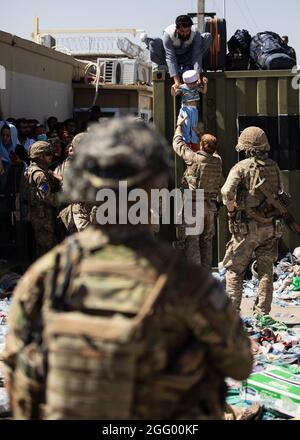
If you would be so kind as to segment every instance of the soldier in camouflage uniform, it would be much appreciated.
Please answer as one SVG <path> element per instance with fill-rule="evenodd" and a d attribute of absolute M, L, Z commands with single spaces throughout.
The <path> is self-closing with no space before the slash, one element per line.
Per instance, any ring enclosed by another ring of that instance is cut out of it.
<path fill-rule="evenodd" d="M 97 224 L 69 238 L 29 268 L 16 289 L 9 317 L 9 330 L 4 357 L 7 384 L 10 392 L 14 418 L 78 419 L 221 419 L 223 415 L 226 389 L 224 377 L 232 377 L 238 380 L 246 379 L 251 371 L 252 363 L 250 344 L 239 317 L 221 286 L 206 269 L 190 264 L 169 246 L 156 242 L 150 232 L 150 225 L 128 225 L 120 224 L 101 226 Z M 85 138 L 83 146 L 74 157 L 70 170 L 64 181 L 65 191 L 71 201 L 85 200 L 92 203 L 100 189 L 111 190 L 118 200 L 118 186 L 120 181 L 127 181 L 128 188 L 143 188 L 149 193 L 152 188 L 160 188 L 164 177 L 171 170 L 170 148 L 157 132 L 144 124 L 126 118 L 103 124 L 95 124 Z M 42 370 L 45 364 L 47 373 Z"/>
<path fill-rule="evenodd" d="M 182 126 L 185 119 L 179 116 L 177 122 L 177 126 L 173 142 L 173 148 L 177 155 L 182 157 L 187 167 L 183 176 L 182 183 L 182 189 L 189 189 L 194 191 L 198 189 L 204 189 L 204 228 L 201 235 L 189 235 L 184 238 L 185 242 L 184 246 L 186 256 L 190 262 L 211 268 L 212 262 L 212 242 L 215 231 L 215 220 L 218 210 L 218 201 L 221 187 L 224 182 L 222 171 L 222 162 L 220 156 L 216 154 L 217 141 L 215 137 L 207 134 L 202 136 L 200 144 L 200 151 L 195 153 L 183 139 L 182 134 Z M 193 208 L 193 215 L 196 215 L 194 203 Z"/>
<path fill-rule="evenodd" d="M 57 193 L 60 188 L 60 182 L 48 168 L 53 160 L 53 148 L 48 142 L 42 141 L 37 141 L 30 147 L 29 154 L 31 161 L 30 165 L 24 174 L 24 184 L 28 190 L 28 196 L 26 201 L 28 210 L 28 219 L 32 224 L 34 230 L 36 243 L 36 256 L 39 257 L 50 250 L 58 243 L 55 234 L 56 208 L 58 206 L 57 197 Z"/>
<path fill-rule="evenodd" d="M 70 232 L 82 231 L 88 227 L 91 223 L 95 222 L 95 210 L 94 205 L 89 204 L 81 202 L 79 203 L 75 203 L 69 204 L 61 210 L 59 216 L 63 222 L 67 230 Z M 63 179 L 66 173 L 67 174 L 71 164 L 73 156 L 82 143 L 87 133 L 79 133 L 73 138 L 69 151 L 69 157 L 66 159 L 63 174 Z"/>
<path fill-rule="evenodd" d="M 223 263 L 227 269 L 226 280 L 227 290 L 236 308 L 240 310 L 243 289 L 242 285 L 245 272 L 254 255 L 257 261 L 257 271 L 259 279 L 259 290 L 257 299 L 254 306 L 254 312 L 266 314 L 270 313 L 273 291 L 273 265 L 277 258 L 278 246 L 279 239 L 282 235 L 282 224 L 279 213 L 275 211 L 273 206 L 268 203 L 265 196 L 259 189 L 262 184 L 276 199 L 283 186 L 280 171 L 277 164 L 267 156 L 270 146 L 266 134 L 259 127 L 249 127 L 243 131 L 240 136 L 236 150 L 245 152 L 247 158 L 237 164 L 232 168 L 222 189 L 223 202 L 227 205 L 229 220 L 229 226 L 232 236 L 227 248 Z"/>

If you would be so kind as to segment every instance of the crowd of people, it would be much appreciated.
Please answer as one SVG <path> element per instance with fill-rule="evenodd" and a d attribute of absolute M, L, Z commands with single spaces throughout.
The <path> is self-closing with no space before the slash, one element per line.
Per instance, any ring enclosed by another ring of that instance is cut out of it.
<path fill-rule="evenodd" d="M 150 125 L 133 119 L 117 120 L 96 124 L 93 130 L 77 134 L 69 132 L 69 156 L 62 163 L 60 169 L 49 170 L 55 156 L 52 142 L 41 139 L 35 141 L 28 150 L 30 165 L 24 170 L 25 184 L 31 195 L 30 218 L 35 233 L 37 256 L 44 255 L 26 273 L 18 285 L 10 315 L 10 326 L 4 358 L 7 384 L 15 418 L 118 418 L 187 418 L 214 419 L 223 417 L 225 393 L 224 378 L 228 376 L 238 380 L 246 379 L 251 372 L 252 360 L 250 345 L 239 320 L 239 313 L 243 275 L 254 253 L 257 258 L 257 268 L 260 280 L 258 297 L 254 307 L 255 313 L 269 314 L 272 298 L 272 271 L 282 230 L 280 215 L 272 210 L 272 202 L 265 203 L 264 191 L 279 192 L 282 188 L 279 167 L 268 156 L 270 146 L 264 132 L 255 126 L 245 129 L 238 140 L 237 151 L 244 151 L 247 158 L 233 167 L 224 185 L 221 157 L 216 153 L 217 141 L 211 134 L 202 135 L 198 151 L 194 152 L 183 136 L 184 117 L 179 114 L 172 148 L 187 164 L 182 184 L 191 190 L 204 189 L 204 232 L 198 236 L 184 236 L 185 256 L 154 240 L 151 225 L 109 224 L 104 226 L 95 222 L 96 194 L 100 188 L 112 188 L 118 200 L 117 185 L 120 180 L 126 180 L 131 188 L 163 188 L 166 181 L 161 177 L 170 174 L 171 148 Z M 220 193 L 228 211 L 231 237 L 224 260 L 228 297 L 211 275 L 213 227 Z M 107 396 L 101 387 L 108 379 L 101 362 L 91 363 L 88 358 L 92 346 L 91 356 L 104 356 L 116 382 L 115 388 L 110 384 Z M 131 394 L 124 395 L 126 402 L 119 398 L 119 366 L 123 381 L 129 384 L 135 381 L 136 406 L 130 408 Z M 51 221 L 55 209 L 71 236 L 59 246 L 55 246 L 59 238 Z M 48 347 L 47 372 L 42 371 L 40 344 L 35 338 L 44 326 Z M 28 375 L 27 364 L 32 355 L 35 359 L 33 365 L 34 393 L 29 382 L 19 388 L 17 374 Z M 144 352 L 133 359 L 136 333 L 137 329 L 143 329 Z M 194 377 L 179 394 L 174 376 L 186 379 L 187 372 Z M 169 399 L 160 394 L 160 386 L 173 388 Z M 67 378 L 76 376 L 79 363 L 82 367 L 75 388 Z M 138 377 L 127 373 L 131 361 L 137 365 Z M 166 383 L 156 384 L 157 372 L 165 374 Z M 103 377 L 92 394 L 93 377 Z M 68 364 L 58 361 L 55 355 L 64 357 L 68 351 Z M 114 359 L 107 355 L 110 346 L 116 347 Z M 184 396 L 193 396 L 194 383 L 196 407 Z M 83 408 L 76 403 L 83 399 L 90 403 Z M 151 307 L 154 311 L 154 321 L 147 318 Z M 265 184 L 260 191 L 258 184 L 263 177 Z M 23 405 L 24 394 L 32 400 Z M 101 350 L 96 344 L 105 339 Z M 179 278 L 190 280 L 183 285 Z M 45 388 L 47 405 L 44 413 Z M 43 314 L 40 308 L 43 301 L 45 305 Z M 28 328 L 31 344 L 27 343 Z M 61 191 L 64 197 L 56 198 Z M 41 329 L 39 319 L 44 320 Z"/>
<path fill-rule="evenodd" d="M 55 116 L 48 117 L 45 124 L 41 124 L 37 119 L 16 118 L 8 118 L 4 121 L 0 121 L 0 193 L 3 197 L 5 207 L 8 211 L 16 209 L 16 196 L 19 195 L 21 219 L 27 225 L 28 245 L 27 251 L 29 260 L 35 259 L 49 250 L 69 233 L 81 228 L 85 221 L 82 217 L 85 213 L 83 206 L 77 204 L 72 207 L 64 206 L 59 202 L 58 195 L 63 189 L 63 176 L 74 150 L 79 144 L 81 135 L 79 133 L 87 128 L 87 124 L 97 121 L 100 115 L 100 108 L 96 106 L 91 109 L 88 121 L 80 126 L 72 117 L 60 123 Z M 35 186 L 37 191 L 31 191 Z M 6 258 L 6 254 L 1 257 Z"/>
<path fill-rule="evenodd" d="M 54 116 L 47 119 L 47 127 L 28 120 L 4 121 L 1 127 L 2 184 L 7 187 L 12 169 L 19 168 L 21 197 L 35 234 L 37 257 L 43 255 L 22 277 L 14 293 L 4 356 L 5 380 L 14 419 L 74 419 L 211 420 L 222 419 L 226 410 L 226 378 L 243 381 L 251 374 L 253 363 L 251 345 L 239 316 L 244 273 L 255 254 L 260 288 L 254 308 L 254 314 L 269 314 L 272 302 L 273 264 L 277 258 L 278 242 L 283 233 L 282 213 L 278 207 L 278 194 L 283 190 L 280 171 L 276 163 L 267 157 L 271 147 L 265 133 L 259 127 L 248 127 L 240 135 L 236 149 L 247 157 L 232 168 L 224 184 L 221 159 L 217 152 L 217 138 L 209 134 L 194 138 L 198 117 L 199 92 L 205 94 L 209 83 L 198 75 L 203 55 L 211 38 L 191 31 L 192 22 L 188 16 L 179 16 L 160 43 L 156 63 L 167 62 L 170 75 L 174 80 L 171 93 L 183 97 L 173 141 L 173 150 L 186 164 L 181 187 L 192 191 L 192 200 L 198 189 L 204 192 L 204 226 L 202 234 L 190 236 L 183 223 L 182 236 L 185 252 L 181 253 L 154 238 L 152 224 L 123 222 L 120 183 L 126 181 L 129 190 L 142 189 L 149 196 L 152 189 L 166 189 L 167 178 L 173 171 L 172 149 L 152 125 L 131 118 L 115 119 L 95 124 L 92 130 L 79 130 L 72 118 L 60 124 Z M 222 285 L 211 275 L 213 226 L 221 202 L 227 207 L 231 236 L 223 263 L 226 270 L 227 295 Z M 114 197 L 117 221 L 105 224 L 95 221 L 96 199 L 100 189 L 108 190 Z M 56 229 L 57 220 L 66 228 L 60 237 Z M 66 233 L 70 235 L 60 246 L 54 246 Z M 98 109 L 94 109 L 91 120 L 97 122 Z M 183 200 L 184 221 L 187 203 Z M 171 50 L 182 46 L 180 53 Z"/>
<path fill-rule="evenodd" d="M 226 389 L 224 378 L 228 376 L 241 381 L 251 373 L 252 360 L 250 344 L 232 304 L 219 284 L 205 267 L 192 264 L 169 246 L 155 239 L 148 224 L 125 224 L 120 221 L 115 224 L 103 224 L 96 222 L 80 233 L 71 235 L 60 245 L 55 247 L 30 267 L 16 288 L 9 316 L 9 328 L 4 356 L 5 376 L 14 418 L 19 419 L 144 419 L 151 420 L 174 419 L 219 419 L 223 418 Z M 68 203 L 76 204 L 81 200 L 94 205 L 99 189 L 104 188 L 115 194 L 117 213 L 121 213 L 118 185 L 120 181 L 126 181 L 130 190 L 139 188 L 150 194 L 152 189 L 165 187 L 167 177 L 172 171 L 172 149 L 151 125 L 130 118 L 114 119 L 98 124 L 79 136 L 81 147 L 77 149 L 64 176 L 64 195 Z M 50 146 L 42 140 L 31 146 L 30 155 L 34 160 Z M 40 161 L 29 166 L 39 168 L 36 172 L 39 176 L 41 165 Z M 210 147 L 214 140 L 208 139 Z"/>

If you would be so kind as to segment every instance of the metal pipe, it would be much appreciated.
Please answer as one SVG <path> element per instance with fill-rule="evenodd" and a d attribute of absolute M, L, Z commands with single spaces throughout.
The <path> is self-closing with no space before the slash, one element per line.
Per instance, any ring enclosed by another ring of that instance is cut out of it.
<path fill-rule="evenodd" d="M 197 0 L 197 20 L 198 30 L 201 32 L 205 31 L 204 30 L 204 23 L 205 5 L 205 0 Z"/>
<path fill-rule="evenodd" d="M 223 18 L 226 19 L 226 0 L 223 0 Z"/>

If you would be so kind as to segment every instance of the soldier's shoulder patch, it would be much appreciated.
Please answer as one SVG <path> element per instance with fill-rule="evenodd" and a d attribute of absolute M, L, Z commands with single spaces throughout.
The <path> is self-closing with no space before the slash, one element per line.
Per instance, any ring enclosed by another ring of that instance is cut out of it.
<path fill-rule="evenodd" d="M 49 191 L 49 187 L 48 183 L 43 183 L 39 186 L 39 190 L 43 193 L 47 193 Z"/>

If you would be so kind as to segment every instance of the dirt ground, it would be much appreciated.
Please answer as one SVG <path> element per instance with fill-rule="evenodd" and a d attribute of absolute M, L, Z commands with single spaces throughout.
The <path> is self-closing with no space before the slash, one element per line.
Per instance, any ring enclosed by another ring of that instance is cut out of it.
<path fill-rule="evenodd" d="M 287 326 L 295 326 L 300 327 L 300 307 L 291 306 L 283 307 L 272 303 L 272 307 L 270 315 L 273 319 L 284 322 Z M 253 310 L 254 298 L 243 298 L 241 308 L 241 316 L 246 316 L 253 317 Z"/>

